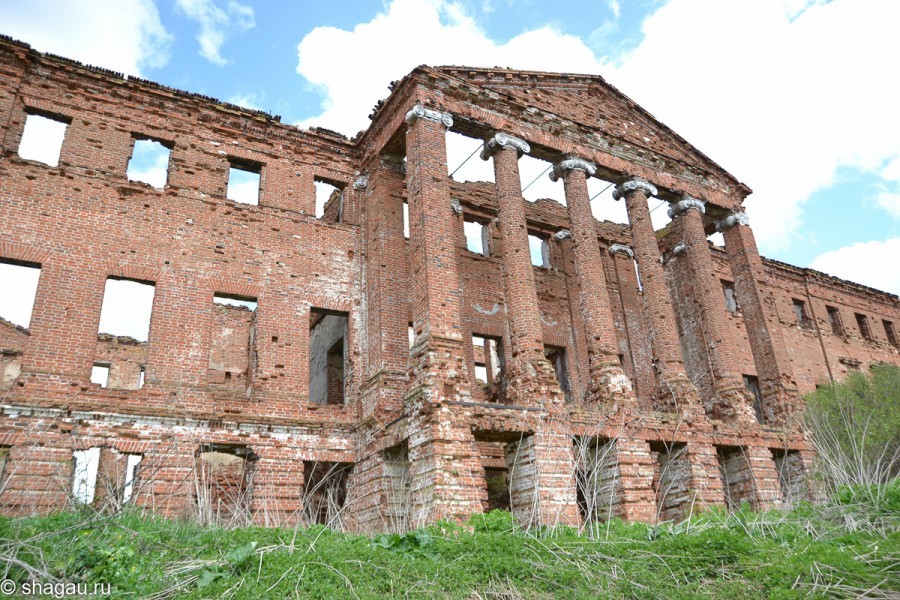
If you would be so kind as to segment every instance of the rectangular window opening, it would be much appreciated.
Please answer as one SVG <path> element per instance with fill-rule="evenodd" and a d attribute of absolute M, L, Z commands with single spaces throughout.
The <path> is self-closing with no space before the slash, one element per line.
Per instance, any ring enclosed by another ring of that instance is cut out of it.
<path fill-rule="evenodd" d="M 811 322 L 807 310 L 806 302 L 802 300 L 792 299 L 792 303 L 797 323 L 803 328 L 807 328 L 811 326 Z"/>
<path fill-rule="evenodd" d="M 110 388 L 132 390 L 140 389 L 144 383 L 142 367 L 147 362 L 147 345 L 155 288 L 153 283 L 111 277 L 107 279 L 103 297 L 94 366 L 92 370 L 91 381 Z"/>
<path fill-rule="evenodd" d="M 0 325 L 10 325 L 14 328 L 21 328 L 21 334 L 26 335 L 30 324 L 36 293 L 41 271 L 40 265 L 32 263 L 22 263 L 0 259 Z"/>
<path fill-rule="evenodd" d="M 473 334 L 472 339 L 475 368 L 475 381 L 486 385 L 499 381 L 502 377 L 502 372 L 504 368 L 504 360 L 501 347 L 501 339 L 480 334 Z"/>
<path fill-rule="evenodd" d="M 724 491 L 726 505 L 730 513 L 741 509 L 742 503 L 752 503 L 755 496 L 752 472 L 743 448 L 727 446 L 716 446 L 718 463 Z"/>
<path fill-rule="evenodd" d="M 528 235 L 531 263 L 535 267 L 550 268 L 549 243 L 547 238 L 533 234 Z"/>
<path fill-rule="evenodd" d="M 386 449 L 381 453 L 384 463 L 385 483 L 384 490 L 386 494 L 384 508 L 390 532 L 405 533 L 409 528 L 412 502 L 409 470 L 410 464 L 408 446 L 408 441 L 405 440 L 399 444 Z"/>
<path fill-rule="evenodd" d="M 257 298 L 243 296 L 217 293 L 213 297 L 213 325 L 208 367 L 209 383 L 233 389 L 238 392 L 249 393 L 252 371 L 256 361 L 255 347 Z"/>
<path fill-rule="evenodd" d="M 73 460 L 74 464 L 72 488 L 72 496 L 75 502 L 88 505 L 94 501 L 101 449 L 100 447 L 93 447 L 86 450 L 78 450 L 73 453 Z"/>
<path fill-rule="evenodd" d="M 235 202 L 244 204 L 255 205 L 259 204 L 262 164 L 231 159 L 230 162 L 226 198 Z"/>
<path fill-rule="evenodd" d="M 461 182 L 471 181 L 494 182 L 494 174 L 492 161 L 481 160 L 478 155 L 484 144 L 483 140 L 469 137 L 453 131 L 448 130 L 445 138 L 446 142 L 447 164 L 449 174 L 454 181 Z"/>
<path fill-rule="evenodd" d="M 466 241 L 466 247 L 471 252 L 485 256 L 489 256 L 489 227 L 481 222 L 467 218 L 464 222 L 464 230 Z"/>
<path fill-rule="evenodd" d="M 140 366 L 138 385 L 138 389 L 139 389 L 143 388 L 145 381 L 146 366 Z"/>
<path fill-rule="evenodd" d="M 565 401 L 569 403 L 573 401 L 572 396 L 568 370 L 566 349 L 564 347 L 549 345 L 544 345 L 544 354 L 553 367 L 559 384 L 564 394 Z"/>
<path fill-rule="evenodd" d="M 345 401 L 348 345 L 346 341 L 348 333 L 348 313 L 314 308 L 310 310 L 309 401 L 316 404 L 343 405 Z"/>
<path fill-rule="evenodd" d="M 347 498 L 347 484 L 353 469 L 353 463 L 310 461 L 304 461 L 304 489 L 303 493 L 304 507 L 304 515 L 309 525 L 316 524 L 323 525 L 335 529 L 343 529 L 343 511 Z"/>
<path fill-rule="evenodd" d="M 105 388 L 109 386 L 110 364 L 99 364 L 95 363 L 92 367 L 90 382 L 94 384 L 100 385 L 101 388 Z"/>
<path fill-rule="evenodd" d="M 742 376 L 745 388 L 753 394 L 754 400 L 754 408 L 757 420 L 760 423 L 764 423 L 764 419 L 762 407 L 762 397 L 758 377 L 756 376 L 746 374 Z"/>
<path fill-rule="evenodd" d="M 244 446 L 217 444 L 203 444 L 199 449 L 196 456 L 195 484 L 198 518 L 201 524 L 229 527 L 247 526 L 250 522 L 250 510 L 254 464 L 256 457 L 250 448 Z"/>
<path fill-rule="evenodd" d="M 519 159 L 518 164 L 523 198 L 528 202 L 536 202 L 542 199 L 549 199 L 566 206 L 564 186 L 562 177 L 554 181 L 547 175 L 552 163 L 526 154 Z"/>
<path fill-rule="evenodd" d="M 614 515 L 613 510 L 616 501 L 618 473 L 617 446 L 615 440 L 589 436 L 577 436 L 572 439 L 575 463 L 576 499 L 580 514 L 585 522 L 601 522 L 609 520 Z"/>
<path fill-rule="evenodd" d="M 831 306 L 826 306 L 827 317 L 832 330 L 832 334 L 836 336 L 844 336 L 844 330 L 841 317 L 838 308 Z"/>
<path fill-rule="evenodd" d="M 132 499 L 138 486 L 138 475 L 139 469 L 143 456 L 140 454 L 126 454 L 124 488 L 123 486 L 122 502 L 127 503 Z"/>
<path fill-rule="evenodd" d="M 736 315 L 739 311 L 739 307 L 736 296 L 733 282 L 721 280 L 724 296 L 726 308 L 731 313 Z"/>
<path fill-rule="evenodd" d="M 404 201 L 402 207 L 403 229 L 403 234 L 405 239 L 409 239 L 410 235 L 409 207 L 408 202 Z"/>
<path fill-rule="evenodd" d="M 37 161 L 52 167 L 58 166 L 61 150 L 66 133 L 71 120 L 64 117 L 41 113 L 29 112 L 26 116 L 25 126 L 18 150 L 19 156 L 24 159 Z"/>
<path fill-rule="evenodd" d="M 882 322 L 886 337 L 889 343 L 893 346 L 898 347 L 898 341 L 892 321 L 887 320 L 883 319 Z"/>
<path fill-rule="evenodd" d="M 870 329 L 867 316 L 859 313 L 855 313 L 855 318 L 861 335 L 864 339 L 868 341 L 872 341 L 873 337 Z"/>
<path fill-rule="evenodd" d="M 168 142 L 164 142 L 149 138 L 135 136 L 132 153 L 127 166 L 126 175 L 129 181 L 143 182 L 159 189 L 164 188 L 167 182 L 170 155 L 172 144 Z"/>
<path fill-rule="evenodd" d="M 344 192 L 342 186 L 335 182 L 316 177 L 314 180 L 316 195 L 316 211 L 315 216 L 320 219 L 330 222 L 342 222 Z"/>

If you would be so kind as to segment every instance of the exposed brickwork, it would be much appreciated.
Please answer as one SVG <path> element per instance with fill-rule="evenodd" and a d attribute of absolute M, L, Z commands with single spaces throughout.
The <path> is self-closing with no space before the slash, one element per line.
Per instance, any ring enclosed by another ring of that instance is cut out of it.
<path fill-rule="evenodd" d="M 366 131 L 353 141 L 322 129 L 303 131 L 267 115 L 35 52 L 23 44 L 2 38 L 0 52 L 0 260 L 41 267 L 29 329 L 0 322 L 0 450 L 6 458 L 0 481 L 0 509 L 7 514 L 45 513 L 72 501 L 75 456 L 98 455 L 95 504 L 125 502 L 129 465 L 138 467 L 128 501 L 168 515 L 272 525 L 320 521 L 358 531 L 396 530 L 508 505 L 523 524 L 548 525 L 617 516 L 649 522 L 680 519 L 692 511 L 744 501 L 763 508 L 809 496 L 811 450 L 797 423 L 802 394 L 876 362 L 900 364 L 900 353 L 883 322 L 900 329 L 900 302 L 897 297 L 759 257 L 750 227 L 735 216 L 750 190 L 598 77 L 481 69 L 420 67 L 394 85 Z M 688 195 L 706 201 L 704 214 L 688 209 L 666 231 L 653 232 L 644 191 L 626 193 L 631 227 L 592 220 L 584 169 L 563 169 L 566 198 L 523 201 L 516 148 L 501 145 L 492 154 L 496 183 L 457 183 L 447 175 L 446 128 L 476 140 L 506 133 L 530 144 L 530 154 L 556 164 L 575 156 L 596 166 L 596 175 L 620 185 L 642 176 L 671 204 Z M 98 334 L 105 282 L 110 277 L 153 283 L 155 293 L 147 342 Z M 56 168 L 17 156 L 28 111 L 59 117 L 69 124 Z M 171 148 L 167 184 L 160 190 L 127 180 L 125 172 L 135 138 L 161 139 Z M 258 207 L 225 199 L 228 171 L 232 164 L 250 164 L 261 173 Z M 467 251 L 463 223 L 474 219 L 486 228 L 487 256 Z M 527 233 L 548 239 L 549 268 L 530 265 Z M 316 179 L 337 186 L 321 218 L 314 217 Z M 742 381 L 760 380 L 763 423 L 758 423 Z M 256 310 L 217 305 L 215 295 L 256 299 Z M 94 363 L 110 365 L 108 387 L 89 383 Z M 204 473 L 206 451 L 239 458 Z M 475 363 L 496 366 L 485 385 L 475 381 Z M 705 243 L 719 222 L 724 229 L 725 249 Z M 721 281 L 733 282 L 737 304 L 727 310 Z M 212 501 L 232 505 L 225 515 L 203 510 Z M 472 335 L 490 340 L 497 354 L 472 345 Z M 630 245 L 639 263 L 640 285 L 631 256 L 612 245 Z M 409 240 L 403 238 L 403 202 L 409 205 Z M 793 306 L 804 301 L 808 316 L 798 323 Z M 603 510 L 584 511 L 587 496 Z"/>

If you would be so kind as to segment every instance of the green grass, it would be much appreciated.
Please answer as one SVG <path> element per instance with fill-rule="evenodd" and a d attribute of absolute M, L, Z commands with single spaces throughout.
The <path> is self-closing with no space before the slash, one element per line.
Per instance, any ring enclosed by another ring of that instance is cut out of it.
<path fill-rule="evenodd" d="M 468 527 L 444 523 L 403 535 L 363 536 L 337 533 L 321 527 L 294 530 L 251 528 L 224 530 L 133 514 L 104 517 L 87 513 L 64 513 L 42 518 L 0 519 L 0 565 L 5 565 L 7 576 L 22 582 L 29 577 L 27 569 L 67 582 L 112 583 L 114 597 L 263 598 L 586 598 L 590 597 L 681 598 L 762 598 L 854 597 L 868 591 L 868 597 L 900 596 L 900 484 L 894 483 L 877 506 L 859 501 L 870 496 L 849 491 L 824 507 L 805 505 L 791 512 L 706 513 L 679 525 L 652 526 L 615 521 L 597 526 L 590 536 L 565 528 L 526 533 L 515 528 L 507 512 L 473 517 Z"/>

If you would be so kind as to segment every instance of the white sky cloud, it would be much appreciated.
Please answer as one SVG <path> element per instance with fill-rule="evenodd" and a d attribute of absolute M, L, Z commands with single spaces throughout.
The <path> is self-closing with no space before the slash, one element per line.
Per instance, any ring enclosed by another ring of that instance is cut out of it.
<path fill-rule="evenodd" d="M 31 0 L 25 1 L 7 0 L 0 3 L 0 21 L 4 33 L 28 43 L 40 51 L 49 52 L 130 75 L 142 75 L 144 69 L 163 66 L 167 63 L 172 35 L 162 26 L 154 0 L 120 0 L 116 2 L 74 2 L 70 0 Z"/>
<path fill-rule="evenodd" d="M 803 203 L 816 191 L 832 185 L 838 168 L 847 167 L 875 174 L 885 162 L 900 156 L 900 119 L 883 117 L 895 114 L 900 81 L 900 38 L 894 30 L 900 19 L 900 2 L 885 0 L 836 0 L 829 2 L 802 0 L 673 0 L 655 11 L 643 24 L 644 40 L 630 53 L 616 59 L 615 63 L 598 59 L 583 40 L 548 27 L 525 32 L 504 43 L 493 42 L 456 4 L 438 1 L 393 0 L 380 15 L 347 31 L 328 26 L 314 29 L 300 42 L 297 72 L 322 91 L 325 99 L 322 114 L 300 125 L 321 125 L 351 135 L 369 124 L 366 117 L 377 100 L 387 96 L 386 82 L 402 77 L 418 64 L 492 66 L 601 74 L 754 190 L 746 205 L 763 254 L 774 253 L 803 238 Z M 472 149 L 448 147 L 450 169 Z M 893 196 L 882 196 L 882 206 L 891 211 L 897 202 Z M 594 213 L 624 212 L 604 205 Z"/>
<path fill-rule="evenodd" d="M 255 26 L 255 17 L 253 8 L 230 0 L 223 9 L 211 0 L 176 0 L 176 6 L 184 15 L 200 24 L 200 30 L 196 38 L 200 46 L 200 54 L 209 61 L 219 66 L 227 65 L 228 61 L 222 56 L 221 50 L 227 38 L 233 33 L 249 30 Z"/>
<path fill-rule="evenodd" d="M 896 237 L 881 241 L 873 241 L 853 244 L 818 256 L 811 264 L 811 268 L 842 278 L 900 295 L 900 270 L 897 266 L 900 255 L 900 238 Z"/>

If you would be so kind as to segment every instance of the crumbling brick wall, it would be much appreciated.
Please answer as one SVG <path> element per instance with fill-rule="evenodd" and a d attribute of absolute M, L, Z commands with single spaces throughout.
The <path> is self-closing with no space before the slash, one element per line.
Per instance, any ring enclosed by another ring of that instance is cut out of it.
<path fill-rule="evenodd" d="M 41 266 L 29 330 L 0 322 L 2 385 L 0 448 L 4 453 L 0 508 L 8 515 L 50 511 L 71 503 L 74 453 L 101 447 L 100 469 L 117 502 L 125 502 L 125 464 L 139 465 L 139 483 L 128 501 L 171 515 L 198 515 L 197 458 L 203 448 L 240 448 L 253 459 L 246 518 L 264 525 L 304 522 L 319 464 L 341 465 L 342 509 L 335 526 L 359 530 L 402 529 L 507 503 L 525 524 L 579 523 L 577 439 L 607 439 L 599 489 L 612 514 L 647 521 L 679 519 L 691 511 L 745 499 L 762 508 L 802 495 L 811 452 L 797 418 L 800 394 L 877 362 L 900 364 L 900 352 L 885 323 L 900 325 L 900 300 L 888 294 L 758 257 L 750 228 L 737 217 L 748 189 L 598 77 L 496 70 L 419 67 L 398 83 L 373 113 L 371 126 L 353 141 L 323 129 L 300 130 L 268 115 L 37 52 L 3 37 L 0 50 L 0 260 Z M 531 155 L 557 165 L 572 155 L 592 164 L 597 176 L 621 186 L 642 176 L 673 206 L 687 194 L 705 201 L 700 234 L 731 226 L 726 250 L 697 241 L 690 251 L 708 250 L 713 277 L 738 287 L 737 310 L 711 310 L 699 302 L 726 302 L 700 293 L 689 254 L 675 252 L 687 230 L 676 226 L 654 235 L 666 272 L 652 299 L 637 280 L 654 248 L 635 261 L 633 232 L 627 225 L 594 222 L 600 257 L 589 292 L 608 299 L 609 323 L 586 317 L 569 214 L 560 197 L 518 204 L 514 156 L 507 148 L 497 171 L 503 181 L 459 183 L 449 177 L 445 145 L 447 128 L 476 140 L 493 139 L 501 132 L 527 141 Z M 106 282 L 110 277 L 154 284 L 154 298 L 147 342 L 97 333 Z M 17 152 L 28 114 L 48 115 L 67 123 L 58 166 L 22 159 Z M 732 405 L 733 421 L 710 409 L 713 365 L 730 376 L 756 378 L 764 396 L 761 417 Z M 171 153 L 163 188 L 128 180 L 126 169 L 136 139 L 159 139 Z M 590 330 L 608 336 L 617 351 L 620 393 L 615 399 L 597 396 Z M 232 166 L 250 168 L 261 175 L 256 205 L 226 198 Z M 549 264 L 533 268 L 520 258 L 510 231 L 523 229 L 546 239 Z M 475 367 L 488 359 L 472 346 L 472 335 L 496 341 L 502 370 L 485 386 L 475 381 Z M 682 359 L 688 380 L 667 399 L 659 348 Z M 314 329 L 319 316 L 343 319 L 340 349 L 333 338 L 322 363 Z M 470 218 L 486 227 L 487 255 L 467 251 L 463 226 Z M 723 362 L 705 337 L 707 330 L 727 337 L 735 352 Z M 336 186 L 321 218 L 315 215 L 315 181 Z M 107 388 L 89 382 L 96 363 L 111 365 Z M 254 299 L 256 310 L 218 304 L 215 297 Z M 545 360 L 546 349 L 565 357 L 561 373 Z M 722 459 L 727 477 L 722 479 L 716 448 L 740 448 Z M 411 203 L 409 239 L 403 232 L 403 203 Z M 809 317 L 797 323 L 797 301 L 805 302 Z M 856 314 L 867 317 L 868 334 L 861 333 Z M 496 486 L 505 479 L 509 500 Z"/>

